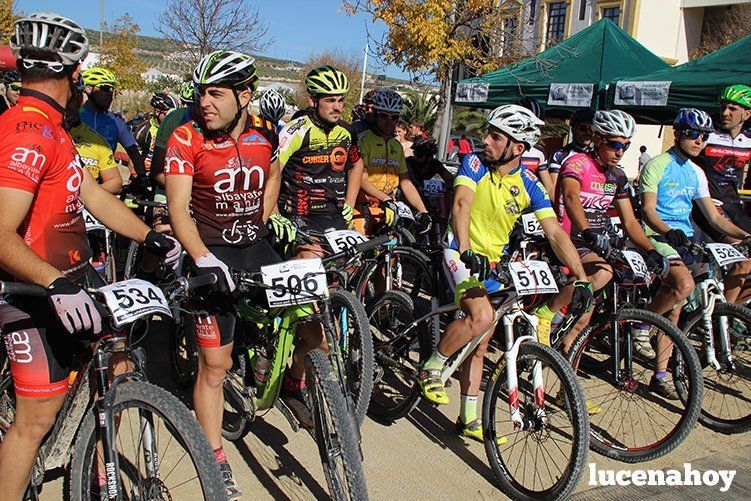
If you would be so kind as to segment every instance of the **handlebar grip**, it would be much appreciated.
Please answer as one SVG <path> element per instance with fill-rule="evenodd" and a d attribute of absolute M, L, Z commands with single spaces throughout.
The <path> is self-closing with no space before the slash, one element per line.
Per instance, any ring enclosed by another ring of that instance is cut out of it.
<path fill-rule="evenodd" d="M 166 208 L 167 208 L 167 204 L 163 202 L 150 201 L 146 200 L 135 200 L 134 203 L 139 206 L 143 207 Z"/>
<path fill-rule="evenodd" d="M 10 282 L 0 282 L 0 293 L 22 296 L 43 297 L 47 297 L 47 290 L 43 287 L 38 285 Z"/>
<path fill-rule="evenodd" d="M 382 235 L 365 242 L 359 244 L 354 247 L 354 253 L 363 253 L 383 245 L 390 241 L 394 240 L 394 237 L 387 235 Z"/>
<path fill-rule="evenodd" d="M 191 289 L 199 288 L 209 286 L 215 284 L 219 278 L 215 274 L 211 273 L 209 274 L 196 276 L 194 277 L 185 278 L 188 288 Z"/>

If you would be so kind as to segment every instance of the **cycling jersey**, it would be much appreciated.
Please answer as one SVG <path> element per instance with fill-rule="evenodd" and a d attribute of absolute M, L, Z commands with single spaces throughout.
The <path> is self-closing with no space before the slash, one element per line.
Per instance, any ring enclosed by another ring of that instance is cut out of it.
<path fill-rule="evenodd" d="M 146 169 L 148 172 L 150 169 L 151 161 L 153 156 L 157 133 L 159 128 L 159 124 L 153 116 L 147 120 L 145 120 L 136 126 L 134 133 L 134 136 L 144 158 Z"/>
<path fill-rule="evenodd" d="M 535 173 L 539 170 L 546 170 L 546 159 L 545 154 L 537 145 L 523 154 L 522 155 L 521 162 L 531 172 Z"/>
<path fill-rule="evenodd" d="M 28 89 L 22 89 L 18 104 L 0 116 L 0 130 L 5 131 L 0 140 L 0 186 L 26 191 L 34 195 L 30 208 L 25 219 L 18 229 L 19 234 L 35 254 L 59 270 L 68 278 L 75 279 L 82 275 L 90 257 L 90 252 L 82 214 L 83 205 L 79 195 L 84 172 L 72 138 L 63 126 L 64 108 L 44 94 Z"/>
<path fill-rule="evenodd" d="M 576 236 L 580 233 L 581 228 L 572 228 L 572 222 L 566 211 L 562 190 L 562 181 L 567 178 L 576 180 L 580 185 L 580 199 L 585 216 L 590 228 L 597 232 L 606 233 L 609 225 L 609 218 L 607 211 L 614 199 L 629 199 L 628 180 L 624 171 L 618 167 L 605 167 L 600 160 L 584 153 L 580 153 L 567 158 L 562 165 L 556 190 L 556 201 L 558 217 L 564 230 L 570 235 L 577 246 L 584 242 Z"/>
<path fill-rule="evenodd" d="M 734 138 L 723 132 L 718 131 L 711 133 L 704 149 L 694 162 L 705 171 L 711 196 L 722 201 L 738 201 L 737 189 L 742 185 L 742 179 L 745 166 L 751 157 L 751 140 L 743 134 L 739 134 Z"/>
<path fill-rule="evenodd" d="M 83 122 L 79 122 L 79 124 L 71 128 L 70 132 L 81 159 L 82 164 L 88 169 L 94 179 L 98 179 L 102 171 L 117 168 L 117 164 L 114 159 L 113 153 L 106 141 L 95 131 Z"/>
<path fill-rule="evenodd" d="M 107 142 L 112 150 L 116 150 L 118 143 L 124 148 L 128 148 L 136 144 L 135 138 L 129 129 L 124 118 L 120 115 L 109 111 L 95 111 L 89 106 L 87 101 L 82 107 L 80 111 L 80 119 L 102 136 Z"/>
<path fill-rule="evenodd" d="M 710 197 L 706 177 L 701 169 L 689 159 L 683 160 L 671 149 L 651 159 L 642 169 L 639 186 L 640 194 L 647 193 L 657 193 L 656 211 L 661 220 L 672 229 L 680 229 L 689 237 L 694 233 L 690 218 L 693 200 Z M 646 234 L 654 234 L 655 232 L 645 224 Z"/>
<path fill-rule="evenodd" d="M 406 161 L 404 155 L 403 148 L 396 138 L 390 138 L 386 139 L 369 129 L 362 132 L 358 137 L 358 147 L 363 160 L 365 169 L 368 174 L 368 180 L 378 189 L 395 200 L 399 186 L 400 175 L 407 173 Z M 358 202 L 363 202 L 368 198 L 362 190 L 358 198 Z"/>
<path fill-rule="evenodd" d="M 167 144 L 174 130 L 178 127 L 193 120 L 198 120 L 198 116 L 191 113 L 191 107 L 174 109 L 167 114 L 160 124 L 156 135 L 154 141 L 153 151 L 161 150 L 162 159 L 167 148 Z M 150 175 L 155 176 L 164 172 L 164 163 L 163 161 L 158 165 L 150 165 Z"/>
<path fill-rule="evenodd" d="M 265 188 L 271 164 L 277 158 L 278 140 L 273 124 L 266 120 L 252 115 L 247 118 L 247 125 L 236 141 L 230 137 L 216 134 L 206 135 L 200 122 L 193 121 L 176 128 L 168 143 L 164 175 L 183 175 L 192 176 L 193 184 L 190 204 L 199 233 L 205 245 L 249 246 L 269 234 L 263 218 Z"/>
<path fill-rule="evenodd" d="M 524 210 L 530 208 L 539 220 L 555 217 L 549 197 L 545 189 L 535 176 L 522 165 L 503 176 L 492 172 L 485 166 L 476 154 L 470 154 L 464 158 L 454 183 L 454 187 L 464 186 L 472 190 L 475 194 L 470 213 L 470 246 L 473 251 L 487 256 L 492 262 L 499 260 L 504 248 L 508 242 L 511 231 Z M 458 245 L 455 241 L 450 245 L 458 251 Z"/>
<path fill-rule="evenodd" d="M 315 123 L 312 114 L 306 114 L 288 123 L 282 131 L 279 141 L 279 154 L 283 183 L 279 199 L 281 208 L 286 214 L 306 216 L 310 215 L 339 213 L 343 205 L 346 192 L 346 176 L 351 166 L 360 159 L 356 137 L 349 124 L 342 122 L 330 127 Z"/>
<path fill-rule="evenodd" d="M 575 143 L 568 143 L 552 154 L 549 160 L 546 164 L 541 164 L 538 170 L 549 170 L 551 174 L 558 174 L 564 161 L 568 158 L 576 154 L 591 151 L 591 148 L 587 148 L 582 150 L 573 144 Z"/>

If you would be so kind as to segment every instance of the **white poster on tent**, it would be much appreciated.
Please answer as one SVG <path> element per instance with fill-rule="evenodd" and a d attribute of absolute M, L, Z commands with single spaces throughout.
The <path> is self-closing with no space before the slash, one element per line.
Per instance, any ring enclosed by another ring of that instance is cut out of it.
<path fill-rule="evenodd" d="M 614 100 L 614 105 L 641 106 L 666 106 L 668 99 L 671 81 L 618 81 L 616 85 Z"/>
<path fill-rule="evenodd" d="M 455 99 L 456 102 L 477 103 L 486 102 L 488 98 L 489 84 L 485 83 L 457 83 Z"/>
<path fill-rule="evenodd" d="M 582 83 L 552 83 L 550 87 L 547 105 L 555 106 L 582 107 L 589 107 L 592 101 L 594 84 Z"/>

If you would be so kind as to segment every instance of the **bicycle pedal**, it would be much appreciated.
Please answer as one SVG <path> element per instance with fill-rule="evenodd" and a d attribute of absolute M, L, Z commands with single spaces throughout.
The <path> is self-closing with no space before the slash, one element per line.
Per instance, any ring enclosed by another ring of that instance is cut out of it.
<path fill-rule="evenodd" d="M 299 431 L 301 427 L 296 418 L 291 410 L 281 398 L 277 398 L 274 405 L 282 414 L 287 420 L 291 427 L 295 433 Z"/>

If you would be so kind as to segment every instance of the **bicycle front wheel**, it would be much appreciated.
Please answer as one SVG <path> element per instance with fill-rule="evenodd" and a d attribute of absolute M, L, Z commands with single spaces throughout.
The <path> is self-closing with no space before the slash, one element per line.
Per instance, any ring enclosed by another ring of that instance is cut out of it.
<path fill-rule="evenodd" d="M 311 410 L 314 418 L 314 436 L 317 443 L 324 473 L 332 500 L 366 500 L 368 497 L 363 470 L 355 421 L 349 413 L 342 390 L 327 355 L 321 349 L 314 349 L 307 353 L 305 359 L 305 371 Z"/>
<path fill-rule="evenodd" d="M 483 403 L 483 434 L 487 457 L 504 493 L 515 500 L 561 499 L 567 497 L 576 486 L 583 472 L 587 457 L 589 432 L 584 397 L 571 367 L 563 357 L 549 347 L 533 342 L 525 342 L 520 345 L 517 357 L 517 388 L 509 388 L 507 380 L 507 362 L 503 357 L 496 366 L 490 379 Z M 518 401 L 518 409 L 524 426 L 520 428 L 513 423 L 509 403 Z M 537 369 L 542 378 L 542 393 L 535 391 L 534 373 Z"/>
<path fill-rule="evenodd" d="M 650 311 L 638 309 L 624 309 L 611 321 L 585 328 L 576 339 L 569 352 L 569 361 L 574 368 L 588 403 L 591 434 L 591 447 L 597 452 L 613 459 L 631 463 L 651 460 L 663 456 L 679 445 L 695 426 L 701 406 L 703 387 L 698 358 L 684 335 L 668 320 Z M 673 390 L 673 396 L 651 390 L 650 383 L 656 368 L 656 360 L 641 354 L 634 347 L 632 334 L 638 330 L 649 334 L 657 359 L 667 358 L 667 373 L 663 379 L 668 390 Z"/>
<path fill-rule="evenodd" d="M 226 499 L 227 494 L 216 459 L 198 423 L 184 405 L 168 392 L 152 384 L 143 382 L 126 382 L 117 386 L 113 410 L 114 419 L 117 424 L 114 442 L 118 455 L 120 486 L 124 499 L 191 499 L 201 492 L 204 499 Z M 99 500 L 101 493 L 99 479 L 105 470 L 96 424 L 96 411 L 92 408 L 86 415 L 77 435 L 66 481 L 71 500 Z"/>
<path fill-rule="evenodd" d="M 704 396 L 699 420 L 710 429 L 724 433 L 741 433 L 751 430 L 751 309 L 737 305 L 726 303 L 716 303 L 712 318 L 712 326 L 715 352 L 720 368 L 715 368 L 708 363 L 706 338 L 707 334 L 702 315 L 693 316 L 684 327 L 684 331 L 699 355 L 704 381 Z M 732 361 L 723 356 L 719 347 L 720 335 L 723 328 L 727 329 L 730 352 Z"/>

